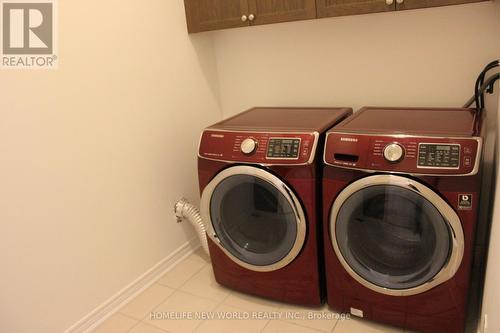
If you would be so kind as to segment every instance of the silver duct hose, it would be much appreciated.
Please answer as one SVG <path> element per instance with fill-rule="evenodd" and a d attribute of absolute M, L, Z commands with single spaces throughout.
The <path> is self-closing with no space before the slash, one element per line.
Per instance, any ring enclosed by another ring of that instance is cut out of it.
<path fill-rule="evenodd" d="M 178 223 L 182 222 L 185 217 L 192 224 L 196 231 L 202 247 L 205 253 L 209 256 L 209 252 L 207 239 L 205 227 L 199 211 L 196 207 L 188 202 L 186 198 L 181 198 L 174 206 L 174 212 L 176 216 Z"/>

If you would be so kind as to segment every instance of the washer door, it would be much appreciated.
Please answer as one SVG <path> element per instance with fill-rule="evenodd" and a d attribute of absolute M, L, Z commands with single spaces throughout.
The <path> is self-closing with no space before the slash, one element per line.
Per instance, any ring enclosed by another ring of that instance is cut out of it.
<path fill-rule="evenodd" d="M 375 175 L 358 180 L 345 188 L 339 195 L 332 206 L 330 218 L 330 233 L 332 244 L 338 258 L 348 273 L 359 282 L 368 288 L 383 294 L 398 296 L 414 295 L 428 290 L 448 280 L 456 273 L 463 257 L 464 245 L 464 236 L 458 215 L 443 199 L 428 187 L 405 177 L 390 175 Z"/>
<path fill-rule="evenodd" d="M 305 242 L 306 224 L 304 212 L 298 199 L 287 185 L 278 178 L 265 170 L 249 166 L 234 166 L 222 171 L 207 185 L 202 194 L 201 203 L 201 211 L 208 236 L 236 263 L 246 268 L 256 271 L 271 271 L 279 269 L 289 264 L 299 253 Z"/>

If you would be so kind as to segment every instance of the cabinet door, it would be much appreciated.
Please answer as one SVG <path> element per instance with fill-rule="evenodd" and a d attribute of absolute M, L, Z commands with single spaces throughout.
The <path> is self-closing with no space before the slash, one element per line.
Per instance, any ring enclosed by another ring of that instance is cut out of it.
<path fill-rule="evenodd" d="M 377 12 L 394 11 L 396 7 L 396 1 L 376 0 L 317 0 L 317 9 L 318 17 L 324 17 L 348 15 L 363 14 Z"/>
<path fill-rule="evenodd" d="M 248 4 L 247 0 L 184 0 L 188 29 L 189 33 L 212 30 L 237 27 L 248 26 L 250 21 L 241 19 L 243 15 L 248 15 Z"/>
<path fill-rule="evenodd" d="M 316 0 L 249 0 L 249 13 L 255 16 L 251 23 L 252 25 L 273 23 L 309 19 L 316 18 Z"/>
<path fill-rule="evenodd" d="M 397 4 L 397 10 L 411 9 L 431 7 L 461 4 L 479 2 L 486 1 L 488 0 L 404 0 L 401 4 Z"/>

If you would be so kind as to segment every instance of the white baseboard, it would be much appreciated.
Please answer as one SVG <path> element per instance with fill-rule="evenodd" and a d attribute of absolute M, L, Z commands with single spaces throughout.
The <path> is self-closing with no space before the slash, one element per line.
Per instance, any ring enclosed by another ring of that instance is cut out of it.
<path fill-rule="evenodd" d="M 139 294 L 161 278 L 167 272 L 188 256 L 194 252 L 200 245 L 198 238 L 194 237 L 179 248 L 173 253 L 162 260 L 134 281 L 107 300 L 80 320 L 62 333 L 87 333 L 93 330 Z"/>

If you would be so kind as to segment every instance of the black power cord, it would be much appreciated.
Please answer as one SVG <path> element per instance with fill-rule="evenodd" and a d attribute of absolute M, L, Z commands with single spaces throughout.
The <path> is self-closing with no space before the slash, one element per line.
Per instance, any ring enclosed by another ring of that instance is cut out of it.
<path fill-rule="evenodd" d="M 485 91 L 491 94 L 493 91 L 494 83 L 498 80 L 500 79 L 500 73 L 495 73 L 497 74 L 492 75 L 482 84 L 478 90 L 483 96 L 481 97 L 484 97 L 484 93 Z M 484 104 L 480 105 L 484 108 Z"/>
<path fill-rule="evenodd" d="M 483 87 L 485 79 L 486 73 L 490 70 L 496 67 L 500 66 L 500 60 L 495 60 L 486 65 L 479 75 L 476 81 L 474 91 L 474 96 L 469 99 L 464 106 L 464 108 L 469 108 L 474 102 L 476 109 L 480 112 L 484 107 L 484 93 L 485 89 L 489 94 L 493 93 L 493 84 L 495 80 L 485 87 Z"/>
<path fill-rule="evenodd" d="M 494 60 L 485 66 L 485 67 L 478 77 L 476 81 L 475 89 L 476 95 L 480 94 L 476 97 L 476 101 L 477 103 L 477 99 L 479 96 L 479 100 L 480 106 L 476 104 L 476 107 L 484 108 L 484 89 L 482 89 L 482 87 L 484 83 L 484 79 L 487 72 L 492 69 L 496 67 L 500 66 L 500 61 L 498 60 Z M 493 93 L 493 83 L 488 90 L 488 93 Z"/>
<path fill-rule="evenodd" d="M 492 69 L 500 66 L 500 60 L 495 60 L 486 65 L 479 75 L 476 81 L 474 89 L 474 96 L 467 101 L 463 107 L 466 108 L 471 107 L 472 104 L 475 104 L 475 106 L 478 111 L 484 107 L 484 93 L 485 89 L 489 94 L 493 93 L 493 85 L 490 81 L 490 84 L 483 88 L 485 77 L 487 72 Z"/>
<path fill-rule="evenodd" d="M 500 73 L 498 73 L 491 76 L 477 89 L 477 93 L 466 102 L 463 107 L 466 108 L 470 107 L 473 104 L 477 103 L 477 105 L 479 105 L 481 109 L 484 108 L 484 104 L 481 103 L 481 99 L 480 96 L 484 96 L 484 92 L 491 94 L 493 93 L 494 84 L 498 79 L 498 75 L 499 77 Z M 479 109 L 477 106 L 475 108 Z"/>
<path fill-rule="evenodd" d="M 494 60 L 486 65 L 479 75 L 476 80 L 474 88 L 474 95 L 465 103 L 464 108 L 469 108 L 473 104 L 475 104 L 476 114 L 475 131 L 479 134 L 482 115 L 485 105 L 484 95 L 485 91 L 490 94 L 493 94 L 494 84 L 500 78 L 500 74 L 498 73 L 491 76 L 485 81 L 486 73 L 496 67 L 500 67 L 500 60 Z"/>
<path fill-rule="evenodd" d="M 496 81 L 500 79 L 500 73 L 497 73 L 492 75 L 484 82 L 481 85 L 476 91 L 477 91 L 475 98 L 477 103 L 477 98 L 479 94 L 481 96 L 480 100 L 483 104 L 480 105 L 480 107 L 476 107 L 477 112 L 477 116 L 476 116 L 478 120 L 481 119 L 482 113 L 484 109 L 484 92 L 486 91 L 491 94 L 493 91 L 494 85 Z M 480 121 L 476 121 L 476 132 L 479 133 L 479 125 Z"/>

